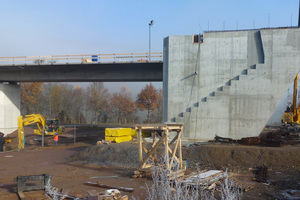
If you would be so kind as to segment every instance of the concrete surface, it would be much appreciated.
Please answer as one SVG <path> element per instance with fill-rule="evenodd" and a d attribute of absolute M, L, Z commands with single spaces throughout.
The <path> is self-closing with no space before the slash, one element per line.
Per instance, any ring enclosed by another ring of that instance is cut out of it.
<path fill-rule="evenodd" d="M 3 84 L 0 84 L 0 111 L 1 109 L 0 116 L 0 131 L 4 133 L 5 135 L 10 133 L 16 130 L 18 126 L 17 123 L 17 118 L 19 117 L 20 113 L 20 86 L 16 84 L 11 84 L 7 85 Z"/>
<path fill-rule="evenodd" d="M 193 43 L 193 35 L 181 36 L 170 36 L 164 39 L 164 80 L 163 84 L 164 96 L 164 110 L 163 117 L 165 122 L 184 123 L 184 137 L 190 139 L 213 139 L 215 135 L 237 139 L 244 137 L 258 136 L 270 118 L 293 81 L 300 68 L 300 28 L 282 28 L 278 29 L 267 29 L 243 31 L 221 32 L 207 32 L 203 34 L 203 43 Z"/>

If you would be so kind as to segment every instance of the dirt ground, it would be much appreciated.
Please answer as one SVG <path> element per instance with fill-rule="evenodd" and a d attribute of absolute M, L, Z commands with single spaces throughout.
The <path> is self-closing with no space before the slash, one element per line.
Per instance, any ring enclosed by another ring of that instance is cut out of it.
<path fill-rule="evenodd" d="M 84 185 L 83 183 L 88 181 L 93 182 L 99 181 L 103 184 L 135 188 L 133 193 L 122 192 L 130 197 L 130 199 L 146 199 L 147 195 L 147 188 L 146 184 L 151 184 L 150 180 L 142 178 L 134 179 L 132 175 L 138 164 L 138 154 L 136 141 L 125 143 L 105 145 L 95 145 L 97 141 L 104 138 L 104 128 L 94 127 L 77 127 L 76 132 L 76 142 L 74 145 L 74 128 L 66 128 L 66 134 L 60 138 L 60 143 L 58 147 L 53 146 L 52 137 L 46 138 L 45 147 L 41 147 L 39 142 L 34 141 L 37 136 L 32 134 L 32 128 L 25 128 L 27 144 L 25 150 L 17 151 L 17 137 L 16 133 L 11 134 L 12 143 L 5 146 L 6 152 L 0 153 L 0 200 L 13 200 L 18 198 L 14 190 L 16 187 L 14 180 L 17 176 L 22 176 L 48 174 L 52 175 L 51 185 L 59 189 L 63 189 L 71 195 L 75 195 L 79 197 L 86 197 L 88 190 L 104 191 L 106 189 Z M 187 160 L 188 166 L 187 174 L 200 169 L 222 169 L 236 175 L 238 184 L 251 183 L 254 187 L 243 194 L 243 199 L 276 199 L 285 199 L 282 193 L 286 193 L 287 190 L 299 190 L 300 186 L 300 146 L 296 145 L 291 146 L 275 147 L 246 146 L 234 144 L 202 143 L 198 143 L 198 145 L 183 145 L 183 158 Z M 252 170 L 261 166 L 268 167 L 268 183 L 254 182 L 255 175 Z M 44 196 L 42 191 L 24 192 L 28 199 L 48 199 Z"/>

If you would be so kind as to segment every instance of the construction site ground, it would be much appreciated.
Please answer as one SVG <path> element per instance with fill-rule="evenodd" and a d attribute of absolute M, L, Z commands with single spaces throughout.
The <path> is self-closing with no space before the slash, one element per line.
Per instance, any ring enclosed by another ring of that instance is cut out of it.
<path fill-rule="evenodd" d="M 125 187 L 134 188 L 132 193 L 121 191 L 122 194 L 128 195 L 131 200 L 133 198 L 142 200 L 147 198 L 147 184 L 151 186 L 151 180 L 144 178 L 131 178 L 138 165 L 138 148 L 136 140 L 130 142 L 115 144 L 106 144 L 96 145 L 97 141 L 104 139 L 104 127 L 96 127 L 78 126 L 76 129 L 76 143 L 74 143 L 74 127 L 66 127 L 66 134 L 62 137 L 60 137 L 59 146 L 53 146 L 53 137 L 47 137 L 45 143 L 45 147 L 41 147 L 39 142 L 34 141 L 37 136 L 33 134 L 33 129 L 29 127 L 25 127 L 26 138 L 27 144 L 24 150 L 17 151 L 17 132 L 9 135 L 12 139 L 12 143 L 5 145 L 5 152 L 0 153 L 0 200 L 13 200 L 18 199 L 17 193 L 15 192 L 16 184 L 13 179 L 19 176 L 23 176 L 47 174 L 52 175 L 51 185 L 55 187 L 60 191 L 62 189 L 70 195 L 81 197 L 87 197 L 87 191 L 91 190 L 102 191 L 107 190 L 103 188 L 84 185 L 84 181 L 96 182 L 100 181 L 102 184 Z M 271 147 L 249 146 L 234 144 L 206 143 L 197 143 L 197 145 L 189 145 L 183 144 L 183 158 L 188 164 L 187 174 L 201 170 L 207 170 L 216 169 L 227 170 L 231 174 L 236 174 L 236 184 L 249 184 L 253 186 L 243 194 L 243 199 L 273 199 L 290 191 L 300 190 L 300 145 L 286 145 L 282 147 Z M 268 167 L 268 180 L 264 183 L 255 181 L 255 175 L 253 170 L 261 166 Z M 24 193 L 27 199 L 49 199 L 44 196 L 44 191 L 33 191 Z"/>

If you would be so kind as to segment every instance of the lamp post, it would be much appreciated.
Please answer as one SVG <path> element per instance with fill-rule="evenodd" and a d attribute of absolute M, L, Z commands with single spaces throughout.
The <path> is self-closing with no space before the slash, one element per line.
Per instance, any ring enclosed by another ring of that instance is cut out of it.
<path fill-rule="evenodd" d="M 149 54 L 148 58 L 149 56 L 149 62 L 151 58 L 150 59 L 151 49 L 151 27 L 154 23 L 154 20 L 151 20 L 149 24 Z"/>

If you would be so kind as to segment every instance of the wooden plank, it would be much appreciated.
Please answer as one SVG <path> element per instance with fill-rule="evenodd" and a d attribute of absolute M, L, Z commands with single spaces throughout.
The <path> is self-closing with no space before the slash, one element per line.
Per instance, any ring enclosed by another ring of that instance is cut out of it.
<path fill-rule="evenodd" d="M 171 146 L 178 138 L 178 132 L 177 134 L 172 140 L 170 143 Z"/>
<path fill-rule="evenodd" d="M 165 146 L 165 154 L 166 162 L 165 160 L 166 164 L 166 168 L 169 169 L 169 153 L 168 138 L 168 130 L 169 129 L 165 130 L 164 134 L 165 138 L 165 144 L 164 142 Z"/>
<path fill-rule="evenodd" d="M 139 168 L 143 168 L 143 166 L 149 158 L 150 156 L 151 154 L 152 156 L 153 152 L 155 152 L 160 145 L 161 144 L 163 143 L 166 136 L 165 134 L 156 144 L 148 153 L 144 160 L 140 163 Z"/>
<path fill-rule="evenodd" d="M 141 139 L 142 137 L 142 143 L 146 145 L 150 143 L 149 142 L 148 143 L 142 135 Z"/>
<path fill-rule="evenodd" d="M 102 184 L 98 181 L 97 183 L 91 182 L 85 182 L 84 184 L 92 186 L 96 186 L 98 187 L 112 189 L 116 189 L 128 192 L 133 192 L 134 189 L 132 188 L 123 187 L 115 186 L 108 185 Z"/>
<path fill-rule="evenodd" d="M 170 164 L 168 170 L 170 170 L 172 165 L 173 159 L 175 159 L 175 155 L 178 147 L 179 141 L 178 139 L 173 150 L 173 152 L 170 160 Z M 181 135 L 181 131 L 178 135 L 177 133 L 178 137 L 179 139 L 181 137 L 180 133 Z M 176 156 L 177 162 L 178 160 Z"/>
<path fill-rule="evenodd" d="M 139 152 L 139 159 L 140 163 L 143 162 L 143 158 L 142 147 L 142 129 L 139 129 L 138 132 L 138 138 Z"/>
<path fill-rule="evenodd" d="M 143 147 L 142 147 L 145 153 L 146 153 L 147 155 L 148 151 L 144 145 Z M 153 155 L 150 155 L 150 157 L 154 162 L 155 160 L 155 159 Z"/>
<path fill-rule="evenodd" d="M 100 194 L 95 190 L 88 190 L 87 192 L 89 197 L 97 196 Z"/>
<path fill-rule="evenodd" d="M 25 196 L 23 192 L 19 192 L 17 193 L 20 199 L 21 200 L 26 200 Z"/>
<path fill-rule="evenodd" d="M 179 143 L 179 150 L 178 148 L 179 153 L 178 151 L 179 157 L 180 169 L 184 168 L 183 167 L 182 154 L 182 149 L 181 138 L 182 128 L 178 134 L 180 134 L 180 137 L 178 137 Z"/>

